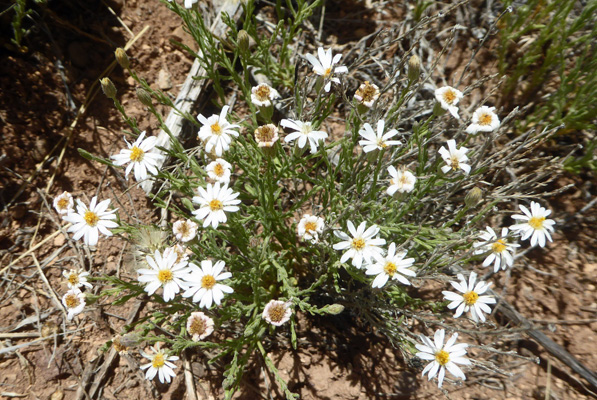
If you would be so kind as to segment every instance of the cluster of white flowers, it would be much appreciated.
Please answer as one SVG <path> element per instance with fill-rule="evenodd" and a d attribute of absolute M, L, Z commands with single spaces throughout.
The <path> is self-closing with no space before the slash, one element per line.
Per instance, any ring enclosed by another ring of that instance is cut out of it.
<path fill-rule="evenodd" d="M 495 112 L 495 107 L 481 106 L 473 113 L 471 124 L 467 127 L 466 132 L 470 134 L 475 134 L 479 132 L 491 132 L 497 130 L 500 126 L 500 122 L 499 118 Z M 455 88 L 449 86 L 445 86 L 435 90 L 435 96 L 441 108 L 450 112 L 453 117 L 460 120 L 460 118 L 457 105 L 463 97 L 463 93 Z"/>
<path fill-rule="evenodd" d="M 377 275 L 372 284 L 373 287 L 381 288 L 386 284 L 388 280 L 396 280 L 406 285 L 411 285 L 406 276 L 415 277 L 416 273 L 409 269 L 413 264 L 415 260 L 412 258 L 406 258 L 406 251 L 396 252 L 396 243 L 390 243 L 387 254 L 381 246 L 386 245 L 386 240 L 378 236 L 380 229 L 375 224 L 368 228 L 366 226 L 366 222 L 362 222 L 355 230 L 354 224 L 349 220 L 347 225 L 350 235 L 340 231 L 334 231 L 334 234 L 342 241 L 333 245 L 334 250 L 346 250 L 339 261 L 344 264 L 348 259 L 352 259 L 352 265 L 359 269 L 366 266 L 366 275 Z"/>
<path fill-rule="evenodd" d="M 67 291 L 62 298 L 62 303 L 67 312 L 67 319 L 70 321 L 76 315 L 81 313 L 86 305 L 85 296 L 81 289 L 84 286 L 90 290 L 93 286 L 88 282 L 87 277 L 89 273 L 81 269 L 77 270 L 72 269 L 68 271 L 63 271 L 63 276 L 67 281 L 67 285 L 70 290 Z"/>
<path fill-rule="evenodd" d="M 219 114 L 206 117 L 199 113 L 197 117 L 201 125 L 197 135 L 209 161 L 204 167 L 205 178 L 192 200 L 199 207 L 192 211 L 194 219 L 181 219 L 173 223 L 172 235 L 177 241 L 172 246 L 145 256 L 147 268 L 137 269 L 138 279 L 150 297 L 160 290 L 163 301 L 167 303 L 180 296 L 211 313 L 235 290 L 225 283 L 232 278 L 224 261 L 204 259 L 195 264 L 184 245 L 196 239 L 200 220 L 203 228 L 217 229 L 219 225 L 228 222 L 228 214 L 240 211 L 240 194 L 231 188 L 231 176 L 239 174 L 223 157 L 239 134 L 240 126 L 228 121 L 230 106 L 224 105 Z M 363 221 L 356 228 L 351 220 L 346 220 L 346 232 L 334 229 L 334 234 L 339 240 L 331 248 L 342 252 L 340 263 L 349 262 L 369 279 L 373 289 L 380 289 L 398 283 L 409 286 L 417 274 L 414 268 L 415 258 L 408 258 L 404 245 L 391 242 L 387 247 L 379 226 Z M 512 216 L 520 223 L 502 229 L 499 237 L 490 226 L 479 234 L 479 241 L 473 243 L 474 255 L 484 255 L 483 268 L 493 264 L 495 273 L 513 266 L 516 250 L 520 245 L 512 241 L 516 234 L 523 240 L 530 239 L 531 245 L 544 247 L 554 229 L 554 221 L 546 218 L 552 212 L 532 201 L 530 210 L 520 204 L 523 215 Z M 117 227 L 115 210 L 108 211 L 110 200 L 99 202 L 94 196 L 88 208 L 78 199 L 75 213 L 73 198 L 67 191 L 54 199 L 54 208 L 72 225 L 69 229 L 75 240 L 83 237 L 86 245 L 96 246 L 100 232 L 111 237 L 110 229 Z M 422 371 L 430 380 L 437 376 L 438 386 L 442 386 L 447 371 L 457 378 L 467 379 L 458 365 L 470 365 L 466 343 L 455 344 L 459 334 L 454 333 L 446 342 L 444 329 L 438 329 L 432 339 L 421 334 L 417 357 L 431 362 Z M 442 291 L 448 310 L 454 310 L 453 318 L 461 318 L 466 312 L 475 324 L 485 323 L 497 299 L 487 293 L 493 283 L 478 280 L 475 271 L 460 275 L 449 284 L 457 291 Z M 156 148 L 157 139 L 142 132 L 134 143 L 127 142 L 127 148 L 112 156 L 115 165 L 126 166 L 125 177 L 133 170 L 137 182 L 148 178 L 148 174 L 157 175 L 162 156 Z M 252 88 L 249 103 L 253 109 L 258 108 L 258 118 L 265 123 L 254 130 L 255 143 L 266 154 L 274 154 L 281 129 L 271 121 L 273 103 L 281 97 L 277 90 L 266 84 L 260 84 Z M 300 119 L 281 119 L 278 125 L 292 131 L 283 138 L 286 143 L 293 143 L 297 154 L 308 146 L 311 154 L 318 153 L 329 135 L 320 128 L 318 119 L 308 120 Z M 317 76 L 316 91 L 330 92 L 332 83 L 340 85 L 339 75 L 348 72 L 347 66 L 338 65 L 342 56 L 319 46 L 317 56 L 307 53 L 306 58 Z M 391 146 L 401 146 L 397 129 L 386 129 L 386 120 L 378 119 L 375 126 L 365 121 L 358 132 L 363 153 L 383 154 Z M 79 287 L 92 287 L 87 281 L 88 272 L 72 270 L 64 273 L 69 289 L 62 299 L 70 320 L 85 308 L 85 297 Z M 178 357 L 171 356 L 157 345 L 149 353 L 141 352 L 150 362 L 142 367 L 148 380 L 158 376 L 162 383 L 171 382 Z M 457 147 L 455 139 L 450 139 L 437 151 L 444 163 L 440 168 L 444 174 L 461 170 L 468 176 L 471 172 L 466 146 Z M 299 240 L 306 246 L 328 245 L 323 238 L 326 220 L 318 215 L 303 214 L 296 227 Z M 388 166 L 389 179 L 387 194 L 400 200 L 416 189 L 417 177 L 404 166 Z M 214 333 L 215 321 L 204 312 L 193 311 L 180 328 L 195 341 L 202 341 Z M 294 299 L 271 299 L 264 307 L 260 318 L 276 328 L 291 320 Z M 468 134 L 497 131 L 501 124 L 494 107 L 480 106 L 472 115 L 470 125 L 465 129 Z M 460 121 L 459 106 L 464 93 L 447 85 L 434 91 L 439 106 Z M 356 108 L 361 114 L 373 107 L 381 95 L 378 86 L 365 81 L 354 94 Z M 197 0 L 185 0 L 185 7 L 191 8 Z"/>

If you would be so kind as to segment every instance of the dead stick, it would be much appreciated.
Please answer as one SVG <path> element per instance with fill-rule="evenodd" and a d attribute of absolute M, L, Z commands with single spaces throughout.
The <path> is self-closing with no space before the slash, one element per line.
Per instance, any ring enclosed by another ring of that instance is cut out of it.
<path fill-rule="evenodd" d="M 194 381 L 191 364 L 188 356 L 186 351 L 183 351 L 182 355 L 181 353 L 183 363 L 187 400 L 199 400 L 197 396 L 197 392 L 195 386 Z"/>
<path fill-rule="evenodd" d="M 526 333 L 534 340 L 542 346 L 553 356 L 560 360 L 587 381 L 593 388 L 597 390 L 597 375 L 592 371 L 587 368 L 581 363 L 571 354 L 561 346 L 548 337 L 542 332 L 532 328 L 532 324 L 518 312 L 509 304 L 503 300 L 500 300 L 498 310 L 505 317 L 513 322 L 529 329 Z"/>
<path fill-rule="evenodd" d="M 207 80 L 203 79 L 198 80 L 196 77 L 205 76 L 207 72 L 202 68 L 198 59 L 195 59 L 190 71 L 174 103 L 178 111 L 172 109 L 168 115 L 165 123 L 173 137 L 177 138 L 181 136 L 184 122 L 185 120 L 182 114 L 190 112 L 200 95 L 207 86 Z M 221 19 L 221 15 L 224 11 L 232 18 L 237 21 L 240 17 L 240 12 L 241 8 L 240 1 L 234 0 L 213 0 L 215 8 L 219 2 L 220 4 L 218 15 L 209 30 L 217 37 L 224 37 L 228 27 Z M 157 136 L 157 144 L 167 149 L 171 149 L 171 142 L 170 137 L 165 130 L 161 130 Z M 140 183 L 141 188 L 148 194 L 154 191 L 154 180 L 147 179 Z M 163 157 L 157 166 L 160 170 L 167 161 Z"/>
<path fill-rule="evenodd" d="M 116 359 L 119 354 L 116 350 L 112 347 L 101 368 L 94 376 L 94 380 L 92 385 L 88 392 L 91 399 L 93 399 L 98 391 L 100 386 L 107 374 L 108 370 Z M 129 315 L 126 323 L 131 324 L 138 314 L 143 304 L 143 301 L 138 301 L 132 311 Z"/>

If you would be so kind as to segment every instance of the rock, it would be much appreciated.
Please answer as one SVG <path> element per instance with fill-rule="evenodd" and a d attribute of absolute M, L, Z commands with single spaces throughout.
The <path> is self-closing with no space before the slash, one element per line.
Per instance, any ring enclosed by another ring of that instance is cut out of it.
<path fill-rule="evenodd" d="M 65 238 L 63 234 L 58 234 L 60 235 L 57 235 L 53 242 L 53 245 L 56 247 L 60 247 L 64 244 L 66 239 Z"/>
<path fill-rule="evenodd" d="M 166 70 L 162 68 L 159 72 L 158 75 L 158 87 L 162 90 L 167 90 L 172 88 L 171 74 Z"/>

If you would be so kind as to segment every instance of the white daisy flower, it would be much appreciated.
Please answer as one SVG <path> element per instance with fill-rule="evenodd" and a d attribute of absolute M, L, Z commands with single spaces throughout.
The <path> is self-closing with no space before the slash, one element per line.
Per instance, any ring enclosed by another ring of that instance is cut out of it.
<path fill-rule="evenodd" d="M 441 167 L 442 173 L 447 173 L 452 170 L 462 169 L 466 174 L 470 174 L 471 167 L 467 164 L 468 158 L 466 155 L 468 149 L 464 147 L 456 148 L 456 141 L 451 139 L 447 141 L 448 151 L 443 145 L 439 150 L 440 154 L 447 165 Z"/>
<path fill-rule="evenodd" d="M 164 250 L 162 257 L 164 258 L 168 258 L 172 252 L 176 255 L 176 259 L 175 264 L 177 264 L 183 262 L 188 261 L 189 257 L 187 253 L 187 249 L 186 247 L 179 244 L 175 244 L 174 246 L 168 247 Z"/>
<path fill-rule="evenodd" d="M 206 171 L 208 175 L 213 181 L 218 182 L 225 184 L 229 184 L 230 180 L 231 172 L 232 165 L 220 157 L 215 160 L 206 166 Z"/>
<path fill-rule="evenodd" d="M 451 281 L 450 284 L 462 294 L 449 291 L 442 291 L 445 300 L 451 301 L 447 308 L 452 309 L 457 308 L 453 318 L 459 318 L 463 312 L 469 312 L 472 319 L 476 322 L 480 321 L 484 323 L 486 319 L 484 313 L 491 314 L 491 309 L 487 304 L 496 304 L 496 299 L 492 296 L 479 296 L 488 290 L 492 283 L 487 283 L 483 281 L 476 282 L 477 275 L 474 271 L 470 273 L 468 284 L 462 274 L 456 275 L 461 282 Z"/>
<path fill-rule="evenodd" d="M 266 84 L 259 84 L 258 86 L 252 87 L 251 92 L 251 100 L 253 104 L 259 107 L 268 107 L 272 105 L 272 101 L 280 97 L 279 93 L 273 88 Z"/>
<path fill-rule="evenodd" d="M 376 262 L 367 266 L 366 275 L 377 275 L 372 284 L 372 288 L 380 288 L 384 286 L 389 279 L 397 280 L 405 285 L 410 285 L 409 281 L 405 276 L 413 277 L 417 274 L 415 272 L 409 269 L 414 263 L 414 258 L 409 258 L 405 259 L 407 252 L 404 251 L 396 253 L 396 244 L 392 242 L 389 246 L 387 255 L 385 257 L 379 254 L 375 254 Z"/>
<path fill-rule="evenodd" d="M 458 112 L 458 107 L 456 106 L 460 100 L 463 96 L 463 93 L 456 89 L 449 86 L 444 86 L 446 87 L 439 88 L 435 90 L 435 95 L 436 99 L 440 104 L 443 109 L 449 111 L 455 119 L 460 119 Z"/>
<path fill-rule="evenodd" d="M 471 365 L 470 359 L 464 357 L 467 353 L 468 344 L 465 343 L 455 344 L 458 334 L 454 333 L 444 346 L 445 333 L 445 329 L 440 329 L 435 332 L 434 341 L 423 335 L 419 335 L 423 344 L 416 344 L 415 346 L 419 351 L 416 356 L 424 360 L 433 361 L 424 368 L 422 375 L 428 374 L 428 379 L 432 380 L 437 374 L 438 378 L 438 387 L 441 387 L 447 370 L 454 376 L 463 380 L 467 379 L 458 365 Z"/>
<path fill-rule="evenodd" d="M 192 201 L 200 205 L 199 209 L 192 212 L 198 219 L 204 219 L 203 226 L 204 228 L 211 225 L 215 230 L 219 224 L 227 221 L 226 212 L 235 212 L 240 209 L 237 205 L 241 203 L 237 198 L 239 193 L 235 192 L 226 185 L 220 186 L 219 181 L 212 185 L 208 183 L 206 189 L 200 187 L 197 189 L 199 196 L 192 197 Z"/>
<path fill-rule="evenodd" d="M 214 330 L 214 323 L 213 319 L 207 316 L 202 312 L 193 312 L 190 316 L 187 321 L 186 327 L 188 334 L 192 336 L 192 340 L 196 342 L 200 341 L 204 339 L 208 336 L 212 334 Z"/>
<path fill-rule="evenodd" d="M 77 271 L 77 270 L 72 269 L 69 271 L 63 271 L 63 277 L 67 279 L 67 285 L 69 289 L 80 288 L 78 287 L 85 286 L 91 290 L 92 286 L 87 280 L 87 276 L 90 274 L 81 269 Z"/>
<path fill-rule="evenodd" d="M 153 175 L 158 175 L 158 170 L 157 165 L 163 155 L 153 151 L 157 142 L 157 138 L 152 136 L 144 139 L 146 133 L 144 130 L 139 136 L 135 142 L 131 144 L 125 139 L 128 149 L 122 149 L 119 154 L 110 156 L 114 161 L 114 165 L 121 166 L 130 163 L 125 170 L 125 177 L 128 179 L 129 172 L 134 169 L 135 181 L 141 181 L 147 179 L 147 171 Z"/>
<path fill-rule="evenodd" d="M 296 130 L 285 137 L 285 141 L 288 143 L 296 139 L 298 139 L 297 143 L 300 148 L 304 148 L 308 140 L 310 146 L 310 150 L 312 154 L 317 152 L 319 141 L 324 140 L 329 136 L 325 131 L 314 131 L 310 122 L 302 122 L 297 120 L 283 119 L 280 124 L 284 127 Z"/>
<path fill-rule="evenodd" d="M 100 232 L 106 236 L 113 236 L 108 228 L 115 228 L 119 225 L 112 219 L 116 219 L 115 210 L 106 211 L 111 202 L 109 198 L 97 204 L 97 197 L 94 196 L 91 201 L 89 207 L 86 207 L 81 201 L 77 199 L 77 211 L 70 212 L 67 216 L 63 217 L 64 220 L 71 223 L 72 225 L 67 232 L 74 232 L 73 239 L 78 241 L 82 236 L 84 239 L 84 243 L 89 246 L 95 246 L 98 241 Z"/>
<path fill-rule="evenodd" d="M 309 215 L 311 214 L 305 214 L 301 219 L 297 227 L 297 232 L 300 240 L 304 241 L 309 240 L 313 243 L 317 243 L 319 240 L 319 235 L 323 232 L 324 224 L 324 219 L 320 217 Z"/>
<path fill-rule="evenodd" d="M 509 267 L 512 267 L 514 262 L 513 254 L 520 245 L 513 243 L 508 243 L 508 237 L 509 228 L 504 228 L 502 229 L 500 238 L 498 238 L 495 232 L 491 227 L 487 227 L 485 231 L 481 232 L 479 236 L 482 241 L 473 243 L 473 247 L 475 248 L 474 254 L 480 254 L 489 253 L 482 265 L 486 267 L 493 263 L 494 263 L 494 272 L 497 273 L 501 268 L 505 270 Z"/>
<path fill-rule="evenodd" d="M 539 203 L 533 201 L 531 204 L 531 208 L 530 212 L 524 205 L 519 205 L 520 208 L 524 215 L 519 214 L 511 216 L 514 220 L 525 221 L 511 226 L 510 229 L 517 232 L 521 235 L 521 240 L 527 240 L 530 236 L 531 246 L 533 247 L 539 244 L 539 246 L 544 247 L 546 243 L 546 238 L 552 243 L 552 238 L 550 232 L 554 231 L 555 220 L 545 218 L 551 214 L 551 210 L 541 207 Z"/>
<path fill-rule="evenodd" d="M 355 91 L 354 97 L 358 102 L 369 108 L 371 108 L 376 100 L 379 98 L 380 94 L 379 88 L 377 85 L 369 83 L 370 82 L 366 81 L 360 85 L 356 92 Z"/>
<path fill-rule="evenodd" d="M 185 220 L 181 220 L 177 221 L 173 224 L 173 232 L 177 240 L 183 242 L 187 242 L 191 240 L 196 237 L 198 225 L 189 219 Z"/>
<path fill-rule="evenodd" d="M 172 251 L 162 254 L 157 249 L 153 257 L 149 255 L 145 257 L 150 269 L 140 269 L 136 271 L 139 274 L 138 281 L 142 283 L 147 283 L 144 290 L 151 296 L 161 287 L 163 288 L 163 298 L 166 303 L 172 300 L 181 289 L 186 287 L 181 279 L 190 272 L 186 261 L 176 262 L 178 257 L 176 252 Z"/>
<path fill-rule="evenodd" d="M 374 132 L 373 129 L 369 123 L 365 123 L 359 131 L 359 135 L 365 139 L 358 142 L 363 147 L 363 151 L 366 153 L 376 150 L 382 150 L 389 146 L 402 144 L 399 140 L 388 140 L 398 134 L 398 130 L 393 129 L 384 134 L 385 122 L 383 119 L 378 121 L 377 126 L 377 132 Z"/>
<path fill-rule="evenodd" d="M 66 309 L 67 313 L 67 319 L 70 321 L 76 315 L 80 314 L 83 310 L 86 304 L 85 299 L 85 295 L 77 288 L 73 288 L 66 292 L 62 298 L 62 303 Z"/>
<path fill-rule="evenodd" d="M 186 282 L 187 290 L 183 293 L 183 297 L 193 297 L 192 301 L 199 304 L 200 307 L 210 308 L 213 303 L 220 305 L 225 293 L 232 293 L 233 289 L 229 286 L 217 282 L 233 277 L 230 272 L 222 272 L 225 266 L 225 261 L 217 261 L 213 266 L 211 260 L 201 261 L 201 268 L 190 262 L 190 267 L 191 273 L 184 278 Z"/>
<path fill-rule="evenodd" d="M 279 140 L 278 129 L 275 125 L 271 124 L 260 126 L 255 130 L 254 135 L 256 141 L 259 147 L 264 147 L 268 148 L 273 147 L 275 143 Z"/>
<path fill-rule="evenodd" d="M 237 130 L 239 125 L 230 124 L 226 118 L 229 108 L 228 104 L 223 107 L 219 116 L 215 114 L 208 118 L 206 118 L 200 113 L 197 118 L 203 125 L 199 131 L 198 136 L 200 140 L 204 143 L 206 152 L 210 153 L 213 151 L 217 157 L 221 157 L 224 151 L 228 150 L 232 141 L 231 136 L 237 137 L 239 134 Z"/>
<path fill-rule="evenodd" d="M 494 111 L 495 107 L 482 106 L 473 113 L 471 126 L 467 127 L 466 132 L 470 134 L 475 134 L 479 132 L 489 132 L 494 131 L 500 127 L 500 121 L 498 117 Z"/>
<path fill-rule="evenodd" d="M 360 269 L 364 261 L 368 265 L 375 257 L 383 255 L 383 249 L 379 247 L 386 244 L 385 239 L 379 238 L 373 238 L 378 234 L 380 229 L 375 224 L 367 229 L 366 222 L 362 222 L 356 230 L 351 221 L 347 221 L 347 226 L 352 238 L 345 233 L 338 231 L 334 231 L 335 235 L 343 241 L 333 245 L 334 250 L 347 250 L 341 257 L 341 263 L 345 263 L 348 259 L 352 259 L 352 265 Z"/>
<path fill-rule="evenodd" d="M 324 88 L 326 92 L 330 91 L 332 81 L 338 85 L 340 82 L 338 78 L 334 77 L 334 74 L 348 73 L 348 70 L 346 66 L 340 66 L 334 67 L 340 60 L 343 54 L 336 54 L 334 57 L 331 48 L 326 51 L 320 46 L 318 49 L 318 58 L 311 54 L 306 55 L 307 60 L 313 65 L 313 72 L 321 76 L 326 80 L 328 80 Z"/>
<path fill-rule="evenodd" d="M 262 314 L 262 318 L 272 325 L 276 326 L 280 326 L 289 320 L 292 313 L 292 309 L 290 308 L 291 302 L 289 301 L 286 302 L 277 300 L 270 300 L 267 305 L 266 305 Z"/>
<path fill-rule="evenodd" d="M 175 356 L 168 356 L 166 352 L 160 349 L 159 344 L 155 347 L 151 347 L 153 354 L 149 354 L 141 351 L 142 356 L 151 361 L 150 363 L 140 366 L 141 370 L 147 370 L 145 376 L 147 380 L 152 380 L 157 374 L 161 383 L 170 383 L 172 378 L 176 376 L 173 370 L 178 367 L 171 362 L 179 360 L 179 357 Z"/>
<path fill-rule="evenodd" d="M 74 203 L 72 195 L 69 192 L 65 191 L 62 194 L 54 198 L 53 202 L 53 206 L 59 214 L 67 214 L 74 209 Z"/>
<path fill-rule="evenodd" d="M 391 177 L 390 181 L 390 185 L 387 190 L 388 195 L 393 196 L 396 192 L 403 193 L 407 193 L 413 191 L 416 183 L 417 179 L 410 171 L 404 168 L 397 170 L 395 167 L 391 166 L 387 170 Z"/>

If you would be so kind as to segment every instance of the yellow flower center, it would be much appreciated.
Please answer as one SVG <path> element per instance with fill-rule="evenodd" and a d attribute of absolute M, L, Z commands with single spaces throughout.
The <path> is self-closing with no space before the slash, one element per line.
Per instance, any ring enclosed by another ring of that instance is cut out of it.
<path fill-rule="evenodd" d="M 286 307 L 284 303 L 280 304 L 276 303 L 270 307 L 268 313 L 270 318 L 272 322 L 279 322 L 283 320 L 286 311 Z"/>
<path fill-rule="evenodd" d="M 504 251 L 506 248 L 506 244 L 503 239 L 499 239 L 499 240 L 493 243 L 492 246 L 492 252 L 496 253 L 500 253 Z"/>
<path fill-rule="evenodd" d="M 163 283 L 165 283 L 169 282 L 173 280 L 173 274 L 171 270 L 169 269 L 163 269 L 159 271 L 157 276 L 159 281 Z"/>
<path fill-rule="evenodd" d="M 457 170 L 459 167 L 459 161 L 457 157 L 453 156 L 452 155 L 450 165 L 453 170 Z"/>
<path fill-rule="evenodd" d="M 216 176 L 221 177 L 224 175 L 224 168 L 221 163 L 217 163 L 214 167 L 214 169 L 213 171 Z"/>
<path fill-rule="evenodd" d="M 68 282 L 72 285 L 78 284 L 79 282 L 79 277 L 77 273 L 71 273 L 68 278 Z"/>
<path fill-rule="evenodd" d="M 210 201 L 209 206 L 212 212 L 213 211 L 217 211 L 222 210 L 223 206 L 222 202 L 220 200 L 214 199 Z"/>
<path fill-rule="evenodd" d="M 317 229 L 317 225 L 315 222 L 309 221 L 307 221 L 304 227 L 306 232 L 309 232 L 314 231 Z"/>
<path fill-rule="evenodd" d="M 367 81 L 365 81 L 365 84 L 357 89 L 356 94 L 362 98 L 362 102 L 368 102 L 373 101 L 378 93 L 377 89 Z"/>
<path fill-rule="evenodd" d="M 213 124 L 212 123 L 211 128 L 212 132 L 214 135 L 218 135 L 218 136 L 222 134 L 222 129 L 218 122 L 217 122 Z"/>
<path fill-rule="evenodd" d="M 69 199 L 65 197 L 63 197 L 59 199 L 57 203 L 58 208 L 61 210 L 67 209 L 69 205 Z"/>
<path fill-rule="evenodd" d="M 404 174 L 400 177 L 400 183 L 403 185 L 405 185 L 409 183 L 409 181 L 408 177 Z"/>
<path fill-rule="evenodd" d="M 140 162 L 143 160 L 144 156 L 144 151 L 138 147 L 136 146 L 134 146 L 131 150 L 130 156 L 130 160 L 134 162 Z"/>
<path fill-rule="evenodd" d="M 326 69 L 324 73 L 324 77 L 326 77 L 330 76 L 330 75 L 332 72 L 332 68 L 330 67 Z"/>
<path fill-rule="evenodd" d="M 259 85 L 257 89 L 255 94 L 259 101 L 264 102 L 268 100 L 269 100 L 270 94 L 270 90 L 268 86 L 264 85 Z"/>
<path fill-rule="evenodd" d="M 95 227 L 99 221 L 100 220 L 99 216 L 95 213 L 89 210 L 87 210 L 84 215 L 84 219 L 87 224 L 92 227 Z"/>
<path fill-rule="evenodd" d="M 436 353 L 435 352 L 435 356 L 436 362 L 438 362 L 441 366 L 445 366 L 449 361 L 449 354 L 448 352 L 444 350 L 441 350 Z"/>
<path fill-rule="evenodd" d="M 479 125 L 484 125 L 482 126 L 490 125 L 492 121 L 492 117 L 491 115 L 487 113 L 484 113 L 479 116 Z"/>
<path fill-rule="evenodd" d="M 361 238 L 357 238 L 352 240 L 351 247 L 356 250 L 359 251 L 363 250 L 365 246 L 365 240 Z"/>
<path fill-rule="evenodd" d="M 164 356 L 162 353 L 158 353 L 154 355 L 152 362 L 152 366 L 157 369 L 158 369 L 164 366 L 165 364 Z"/>
<path fill-rule="evenodd" d="M 531 217 L 528 222 L 528 223 L 534 230 L 541 229 L 543 226 L 543 222 L 545 221 L 545 217 Z"/>
<path fill-rule="evenodd" d="M 476 292 L 472 291 L 466 292 L 468 293 L 463 294 L 463 298 L 466 304 L 470 306 L 475 304 L 477 301 L 479 297 L 479 296 Z"/>
<path fill-rule="evenodd" d="M 65 301 L 67 308 L 71 309 L 74 308 L 75 308 L 80 305 L 80 300 L 78 296 L 74 294 L 69 294 L 68 296 L 67 294 Z"/>
<path fill-rule="evenodd" d="M 211 275 L 204 275 L 201 281 L 201 283 L 202 287 L 206 289 L 210 289 L 214 287 L 216 283 L 216 279 Z"/>
<path fill-rule="evenodd" d="M 444 93 L 443 97 L 444 101 L 451 106 L 456 98 L 456 95 L 454 91 L 452 90 L 448 90 Z"/>
<path fill-rule="evenodd" d="M 384 267 L 384 272 L 391 277 L 393 277 L 397 270 L 397 266 L 393 263 L 391 262 L 387 262 Z"/>
<path fill-rule="evenodd" d="M 207 326 L 204 320 L 200 318 L 193 318 L 188 331 L 190 335 L 201 335 L 205 333 Z"/>

